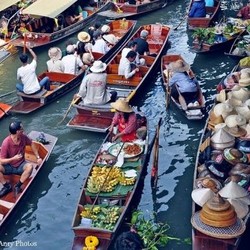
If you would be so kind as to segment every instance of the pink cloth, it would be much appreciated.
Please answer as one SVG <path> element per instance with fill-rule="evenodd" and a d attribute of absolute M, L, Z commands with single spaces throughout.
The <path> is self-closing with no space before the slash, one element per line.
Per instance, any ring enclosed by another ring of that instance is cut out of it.
<path fill-rule="evenodd" d="M 15 161 L 12 161 L 10 164 L 14 167 L 19 167 L 19 166 L 25 159 L 25 147 L 26 145 L 30 145 L 32 144 L 32 140 L 27 136 L 23 134 L 21 136 L 21 140 L 19 144 L 19 145 L 14 144 L 14 143 L 10 135 L 4 139 L 4 140 L 1 147 L 1 155 L 0 153 L 1 158 L 10 158 L 16 155 L 17 154 L 22 154 L 22 158 Z"/>

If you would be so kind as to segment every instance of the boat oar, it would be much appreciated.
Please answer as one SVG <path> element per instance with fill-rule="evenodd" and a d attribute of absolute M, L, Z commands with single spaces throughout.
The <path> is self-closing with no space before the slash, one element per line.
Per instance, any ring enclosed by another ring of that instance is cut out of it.
<path fill-rule="evenodd" d="M 111 172 L 114 166 L 115 165 L 119 155 L 120 155 L 121 152 L 124 146 L 125 142 L 123 142 L 120 149 L 119 150 L 116 157 L 115 156 L 114 163 L 110 168 L 107 174 L 106 175 L 104 180 L 100 187 L 98 192 L 96 196 L 94 201 L 93 202 L 92 207 L 90 209 L 90 213 L 93 210 L 94 206 L 95 205 L 97 200 L 98 200 L 100 194 L 109 176 L 109 175 Z"/>
<path fill-rule="evenodd" d="M 158 124 L 157 124 L 155 140 L 154 141 L 154 153 L 153 151 L 154 156 L 153 161 L 153 165 L 151 171 L 151 186 L 152 188 L 156 188 L 157 184 L 158 174 L 158 167 L 159 149 L 159 134 L 161 123 L 162 118 L 160 118 Z"/>
<path fill-rule="evenodd" d="M 187 109 L 187 104 L 184 97 L 182 96 L 177 85 L 176 84 L 176 88 L 178 92 L 179 97 L 178 95 L 178 98 L 179 102 L 183 110 L 186 111 Z"/>
<path fill-rule="evenodd" d="M 82 97 L 78 97 L 75 99 L 73 98 L 64 116 L 62 120 L 60 122 L 59 121 L 57 125 L 59 125 L 64 121 L 67 116 L 73 105 L 77 103 L 81 98 Z"/>
<path fill-rule="evenodd" d="M 166 107 L 167 109 L 170 103 L 171 91 L 171 89 L 169 85 L 169 79 L 170 81 L 169 76 L 170 78 L 169 70 L 167 70 L 167 79 L 166 83 L 167 81 L 166 90 Z"/>
<path fill-rule="evenodd" d="M 8 92 L 0 96 L 0 98 L 10 95 L 16 92 L 16 90 L 14 90 L 9 92 Z"/>
<path fill-rule="evenodd" d="M 181 21 L 174 29 L 176 31 L 180 26 L 187 18 L 187 14 Z"/>

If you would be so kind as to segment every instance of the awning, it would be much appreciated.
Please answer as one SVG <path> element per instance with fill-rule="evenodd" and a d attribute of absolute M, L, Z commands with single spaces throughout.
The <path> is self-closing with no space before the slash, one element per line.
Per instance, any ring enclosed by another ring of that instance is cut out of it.
<path fill-rule="evenodd" d="M 0 3 L 0 11 L 2 11 L 11 6 L 16 4 L 16 3 L 20 1 L 21 0 L 1 0 Z"/>
<path fill-rule="evenodd" d="M 54 18 L 57 16 L 78 0 L 38 0 L 32 4 L 28 7 L 24 9 L 22 13 L 24 14 L 28 14 L 32 16 L 44 16 L 52 18 Z"/>

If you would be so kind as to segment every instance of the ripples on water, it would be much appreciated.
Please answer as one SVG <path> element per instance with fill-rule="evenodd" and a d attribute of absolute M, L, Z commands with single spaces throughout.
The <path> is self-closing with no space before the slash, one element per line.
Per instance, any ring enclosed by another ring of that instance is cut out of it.
<path fill-rule="evenodd" d="M 36 250 L 54 249 L 59 250 L 70 250 L 73 239 L 73 233 L 71 229 L 71 223 L 81 187 L 93 158 L 101 144 L 104 135 L 72 130 L 65 127 L 66 121 L 59 126 L 55 125 L 61 120 L 67 109 L 74 93 L 74 91 L 44 109 L 29 116 L 15 115 L 9 117 L 0 122 L 1 130 L 0 139 L 5 138 L 10 120 L 18 118 L 22 120 L 27 131 L 38 130 L 53 134 L 59 138 L 52 154 L 23 203 L 17 215 L 13 217 L 12 225 L 6 227 L 5 233 L 0 236 L 0 240 L 10 242 L 18 240 L 34 242 L 37 244 Z M 168 234 L 183 239 L 191 236 L 190 218 L 191 214 L 191 201 L 190 194 L 192 190 L 193 173 L 197 148 L 205 121 L 197 122 L 187 121 L 172 104 L 167 111 L 165 105 L 165 96 L 159 70 L 153 78 L 151 82 L 138 101 L 138 108 L 146 114 L 150 123 L 150 140 L 155 132 L 155 126 L 161 116 L 163 120 L 160 131 L 159 178 L 156 192 L 151 192 L 150 181 L 150 171 L 152 164 L 152 158 L 148 166 L 148 173 L 145 178 L 143 190 L 139 208 L 143 210 L 146 217 L 150 216 L 154 210 L 157 214 L 156 219 L 170 225 Z M 222 54 L 210 55 L 197 55 L 189 50 L 192 43 L 191 32 L 187 32 L 185 21 L 177 30 L 172 32 L 170 37 L 171 45 L 167 53 L 177 53 L 182 55 L 188 63 L 192 64 L 193 69 L 197 76 L 207 100 L 207 111 L 211 106 L 215 93 L 215 87 L 222 78 L 231 71 L 235 62 Z M 182 1 L 178 0 L 164 9 L 138 19 L 138 25 L 158 22 L 176 27 L 184 16 L 189 1 Z M 4 93 L 13 90 L 15 84 L 16 70 L 19 65 L 17 54 L 0 66 L 0 91 Z M 48 48 L 37 50 L 39 61 L 38 73 L 45 69 Z M 223 10 L 225 14 L 230 10 L 238 10 L 242 1 L 223 1 Z M 190 245 L 170 242 L 167 249 L 182 250 L 192 249 Z M 6 100 L 13 102 L 16 97 L 8 96 Z M 63 48 L 65 41 L 58 45 Z M 73 111 L 67 117 L 72 117 Z M 15 246 L 10 249 L 20 249 Z"/>

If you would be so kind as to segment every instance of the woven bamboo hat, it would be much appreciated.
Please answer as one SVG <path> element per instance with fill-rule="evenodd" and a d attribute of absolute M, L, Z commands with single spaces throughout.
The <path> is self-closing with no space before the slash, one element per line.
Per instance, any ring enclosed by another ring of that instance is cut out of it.
<path fill-rule="evenodd" d="M 239 115 L 230 115 L 225 118 L 225 122 L 227 126 L 228 127 L 230 128 L 238 126 L 242 126 L 246 124 L 246 118 L 244 116 L 237 114 Z"/>
<path fill-rule="evenodd" d="M 224 119 L 223 119 L 222 115 L 216 116 L 213 110 L 211 110 L 209 117 L 209 121 L 208 123 L 213 127 L 215 127 L 217 124 L 224 123 Z"/>
<path fill-rule="evenodd" d="M 248 68 L 244 68 L 246 69 L 242 69 L 241 71 L 239 83 L 240 86 L 246 87 L 250 85 L 250 69 Z"/>
<path fill-rule="evenodd" d="M 118 111 L 126 113 L 130 113 L 134 111 L 133 110 L 129 105 L 128 100 L 127 102 L 125 98 L 120 98 L 114 102 L 111 103 L 112 108 L 116 109 Z"/>
<path fill-rule="evenodd" d="M 217 192 L 218 191 L 222 188 L 222 184 L 217 180 L 214 178 L 208 177 L 205 177 L 201 178 L 197 178 L 195 181 L 195 187 L 198 188 L 210 188 L 213 192 Z"/>
<path fill-rule="evenodd" d="M 233 97 L 244 102 L 245 101 L 249 98 L 249 93 L 248 89 L 244 88 L 240 88 L 239 90 L 233 90 L 231 91 L 232 95 L 232 97 Z"/>
<path fill-rule="evenodd" d="M 235 181 L 231 181 L 223 187 L 219 192 L 220 195 L 225 198 L 237 199 L 249 196 L 248 192 L 242 187 L 237 183 Z"/>
<path fill-rule="evenodd" d="M 220 91 L 220 93 L 216 95 L 216 100 L 221 103 L 224 103 L 225 102 L 227 98 L 226 94 L 226 90 L 224 89 Z"/>
<path fill-rule="evenodd" d="M 214 193 L 210 188 L 197 188 L 199 189 L 194 189 L 191 194 L 191 196 L 194 202 L 200 206 L 202 207 L 207 201 L 213 197 Z"/>
<path fill-rule="evenodd" d="M 178 61 L 172 62 L 169 64 L 169 68 L 174 72 L 185 72 L 190 70 L 190 65 L 183 60 L 181 59 L 176 60 Z"/>
<path fill-rule="evenodd" d="M 215 132 L 211 138 L 211 146 L 216 149 L 221 150 L 222 150 L 229 147 L 233 147 L 235 143 L 235 137 L 230 134 L 223 128 L 216 130 Z"/>
<path fill-rule="evenodd" d="M 239 126 L 234 126 L 236 127 L 226 127 L 224 128 L 227 132 L 233 136 L 238 138 L 239 137 L 244 137 L 247 133 L 247 131 L 243 128 Z"/>
<path fill-rule="evenodd" d="M 246 118 L 246 120 L 250 120 L 250 109 L 248 105 L 245 105 L 241 106 L 235 107 L 236 110 L 238 114 L 239 114 Z"/>
<path fill-rule="evenodd" d="M 230 94 L 229 92 L 228 95 L 228 99 L 224 102 L 226 103 L 233 107 L 234 108 L 242 105 L 243 103 L 242 101 L 235 98 L 231 95 Z"/>
<path fill-rule="evenodd" d="M 79 41 L 84 42 L 85 43 L 90 41 L 91 39 L 90 35 L 86 32 L 82 31 L 83 32 L 79 32 L 77 36 Z"/>
<path fill-rule="evenodd" d="M 233 206 L 237 215 L 237 217 L 241 218 L 241 219 L 245 217 L 248 213 L 249 212 L 249 208 L 247 204 L 244 202 L 238 199 L 228 199 L 228 200 Z"/>
<path fill-rule="evenodd" d="M 226 115 L 233 111 L 233 107 L 229 104 L 225 103 L 219 103 L 215 105 L 213 109 L 214 114 L 218 117 L 221 115 L 224 117 L 223 115 Z"/>

